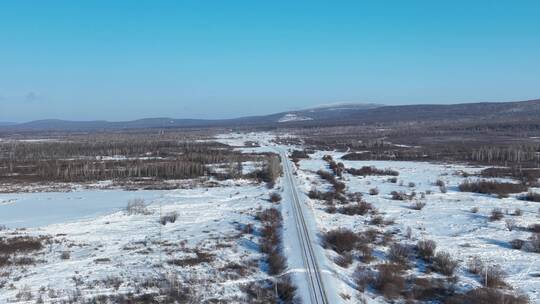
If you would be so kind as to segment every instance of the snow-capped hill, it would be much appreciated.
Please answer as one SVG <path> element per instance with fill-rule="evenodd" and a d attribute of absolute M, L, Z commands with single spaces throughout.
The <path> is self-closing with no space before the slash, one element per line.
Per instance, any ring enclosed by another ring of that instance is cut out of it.
<path fill-rule="evenodd" d="M 278 120 L 279 123 L 290 122 L 302 121 L 306 121 L 313 120 L 313 118 L 301 116 L 298 115 L 293 113 L 287 113 Z"/>

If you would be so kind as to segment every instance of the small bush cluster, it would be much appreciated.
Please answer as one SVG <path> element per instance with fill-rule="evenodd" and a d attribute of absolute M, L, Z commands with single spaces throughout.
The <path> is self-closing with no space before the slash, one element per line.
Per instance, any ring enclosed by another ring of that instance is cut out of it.
<path fill-rule="evenodd" d="M 337 181 L 337 180 L 333 174 L 329 172 L 322 170 L 317 171 L 317 173 L 320 177 L 328 182 L 333 185 L 335 194 L 342 193 L 345 189 L 346 185 L 342 182 Z"/>
<path fill-rule="evenodd" d="M 400 296 L 406 286 L 406 281 L 402 274 L 402 269 L 400 265 L 392 264 L 381 264 L 377 266 L 378 270 L 376 274 L 372 283 L 373 287 L 381 293 L 385 298 L 390 299 L 394 299 Z"/>
<path fill-rule="evenodd" d="M 175 223 L 177 219 L 178 215 L 176 211 L 165 214 L 166 215 L 161 216 L 160 221 L 160 222 L 162 225 L 166 225 L 168 223 Z"/>
<path fill-rule="evenodd" d="M 149 212 L 147 208 L 144 200 L 139 198 L 129 200 L 126 207 L 126 211 L 128 215 L 136 215 L 140 214 L 145 215 L 149 214 Z"/>
<path fill-rule="evenodd" d="M 330 155 L 324 155 L 322 159 L 326 161 L 329 165 L 330 168 L 334 174 L 336 176 L 340 178 L 342 177 L 344 170 L 345 172 L 345 167 L 343 163 L 336 163 Z"/>
<path fill-rule="evenodd" d="M 273 276 L 281 274 L 286 268 L 286 259 L 281 250 L 282 237 L 281 233 L 283 220 L 280 212 L 274 208 L 270 208 L 256 214 L 256 218 L 264 225 L 261 231 L 261 251 L 267 256 L 266 260 L 268 267 L 268 274 Z M 285 303 L 293 303 L 296 288 L 292 283 L 288 276 L 281 276 L 272 284 L 271 288 L 277 290 L 278 296 L 281 301 Z"/>
<path fill-rule="evenodd" d="M 351 215 L 364 215 L 373 210 L 374 210 L 373 205 L 364 201 L 360 201 L 360 202 L 341 207 L 337 209 L 337 213 L 338 212 L 342 214 L 353 216 Z"/>
<path fill-rule="evenodd" d="M 418 210 L 422 210 L 426 205 L 426 203 L 421 201 L 416 201 L 411 205 L 411 209 Z"/>
<path fill-rule="evenodd" d="M 470 192 L 486 194 L 496 194 L 500 196 L 506 196 L 512 193 L 518 193 L 523 192 L 528 190 L 527 186 L 520 184 L 504 182 L 482 180 L 476 181 L 472 181 L 466 180 L 459 185 L 459 190 L 463 192 Z"/>
<path fill-rule="evenodd" d="M 379 193 L 379 189 L 377 188 L 372 188 L 369 190 L 369 194 L 373 196 L 376 195 L 380 194 Z"/>
<path fill-rule="evenodd" d="M 359 176 L 370 176 L 374 175 L 381 176 L 399 176 L 399 172 L 389 169 L 377 169 L 376 167 L 372 166 L 364 166 L 359 169 L 351 168 L 347 169 L 347 172 L 352 175 Z"/>
<path fill-rule="evenodd" d="M 402 265 L 406 265 L 407 264 L 412 253 L 410 246 L 402 244 L 396 243 L 395 243 L 390 246 L 388 253 L 388 256 L 390 260 L 394 263 Z"/>
<path fill-rule="evenodd" d="M 391 192 L 392 200 L 402 200 L 400 201 L 408 200 L 412 200 L 415 196 L 416 198 L 416 194 L 414 191 L 409 194 L 406 193 L 401 191 L 400 192 L 394 191 Z"/>
<path fill-rule="evenodd" d="M 503 211 L 499 208 L 494 208 L 491 212 L 489 219 L 492 221 L 496 221 L 501 220 L 504 216 L 504 215 Z"/>
<path fill-rule="evenodd" d="M 520 295 L 510 294 L 500 290 L 489 288 L 480 288 L 474 289 L 464 294 L 455 295 L 447 299 L 443 304 L 481 304 L 502 303 L 500 299 L 504 299 L 504 304 L 528 304 L 529 302 L 528 296 Z"/>
<path fill-rule="evenodd" d="M 37 251 L 43 249 L 43 238 L 32 237 L 28 236 L 18 236 L 10 238 L 0 237 L 0 255 L 10 255 L 15 253 Z"/>
<path fill-rule="evenodd" d="M 519 198 L 522 200 L 534 202 L 540 202 L 540 193 L 537 193 L 535 192 L 530 191 L 525 195 Z"/>
<path fill-rule="evenodd" d="M 452 258 L 450 254 L 446 252 L 442 251 L 436 254 L 433 259 L 433 269 L 438 272 L 444 275 L 449 276 L 453 275 L 454 272 L 458 265 L 458 262 Z"/>
<path fill-rule="evenodd" d="M 417 246 L 416 247 L 419 257 L 426 261 L 430 261 L 433 257 L 435 253 L 436 247 L 436 242 L 432 240 L 421 240 L 417 242 Z"/>
<path fill-rule="evenodd" d="M 334 250 L 336 253 L 341 254 L 347 252 L 349 252 L 354 249 L 359 238 L 355 233 L 347 229 L 341 228 L 339 229 L 333 230 L 326 232 L 323 236 L 323 246 L 330 249 Z"/>
<path fill-rule="evenodd" d="M 522 184 L 533 186 L 537 185 L 537 182 L 540 177 L 540 170 L 538 169 L 509 168 L 494 167 L 492 168 L 488 168 L 481 171 L 480 175 L 484 177 L 506 177 L 513 178 L 519 180 Z"/>
<path fill-rule="evenodd" d="M 309 155 L 306 150 L 293 150 L 291 154 L 291 158 L 294 159 L 308 159 L 310 158 Z"/>
<path fill-rule="evenodd" d="M 276 192 L 272 192 L 270 195 L 270 201 L 274 203 L 279 203 L 282 199 L 281 195 L 280 194 Z"/>

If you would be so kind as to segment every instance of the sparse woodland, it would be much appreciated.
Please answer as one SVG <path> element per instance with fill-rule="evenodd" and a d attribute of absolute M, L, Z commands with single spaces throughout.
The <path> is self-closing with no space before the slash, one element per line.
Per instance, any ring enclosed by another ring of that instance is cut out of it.
<path fill-rule="evenodd" d="M 279 174 L 279 159 L 269 154 L 245 154 L 238 152 L 227 146 L 215 142 L 166 140 L 154 139 L 116 138 L 112 140 L 48 142 L 27 142 L 11 141 L 0 144 L 0 181 L 5 183 L 14 182 L 91 182 L 107 180 L 143 179 L 162 180 L 195 178 L 203 176 L 214 176 L 221 179 L 242 177 L 242 162 L 253 161 L 264 163 L 263 169 L 246 177 L 256 178 L 266 182 L 272 182 Z M 212 165 L 223 166 L 226 172 L 215 173 L 208 169 Z"/>

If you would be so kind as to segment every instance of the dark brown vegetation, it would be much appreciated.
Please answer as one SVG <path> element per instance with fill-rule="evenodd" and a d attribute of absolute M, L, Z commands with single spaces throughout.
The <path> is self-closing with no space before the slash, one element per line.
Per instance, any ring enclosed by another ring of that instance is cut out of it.
<path fill-rule="evenodd" d="M 446 252 L 442 251 L 440 251 L 434 256 L 433 261 L 433 265 L 434 270 L 438 272 L 447 276 L 450 276 L 454 274 L 454 272 L 458 265 L 458 262 L 452 258 L 450 254 Z"/>
<path fill-rule="evenodd" d="M 515 179 L 520 181 L 523 185 L 533 186 L 538 185 L 538 180 L 540 177 L 540 169 L 528 169 L 518 168 L 496 167 L 491 167 L 493 168 L 488 168 L 481 171 L 480 175 L 487 178 L 494 177 L 505 177 Z"/>
<path fill-rule="evenodd" d="M 342 182 L 338 181 L 335 176 L 331 173 L 323 170 L 321 170 L 317 171 L 317 173 L 320 177 L 328 182 L 333 185 L 334 191 L 337 194 L 342 193 L 345 189 L 346 185 Z"/>
<path fill-rule="evenodd" d="M 360 202 L 355 203 L 344 206 L 337 209 L 337 212 L 343 214 L 352 216 L 353 215 L 364 215 L 373 210 L 374 210 L 373 206 L 371 204 L 364 201 L 360 201 Z"/>
<path fill-rule="evenodd" d="M 242 177 L 242 162 L 247 161 L 263 162 L 263 168 L 247 176 L 267 182 L 273 182 L 280 173 L 279 158 L 273 154 L 246 154 L 238 152 L 223 144 L 212 142 L 185 141 L 166 139 L 153 139 L 145 137 L 117 136 L 111 134 L 95 138 L 90 136 L 72 141 L 68 140 L 53 142 L 32 142 L 10 141 L 0 143 L 0 180 L 6 182 L 90 182 L 102 180 L 143 179 L 160 180 L 193 178 L 211 175 L 221 179 Z M 210 166 L 222 166 L 227 163 L 225 172 L 214 173 Z"/>
<path fill-rule="evenodd" d="M 213 261 L 214 259 L 214 255 L 210 253 L 199 251 L 195 252 L 196 256 L 195 257 L 191 257 L 180 259 L 176 259 L 168 260 L 167 262 L 168 264 L 182 267 L 193 266 L 198 265 L 202 263 L 209 263 Z"/>
<path fill-rule="evenodd" d="M 519 198 L 522 200 L 534 202 L 540 202 L 540 193 L 532 192 L 534 191 L 529 191 L 529 192 L 521 197 Z"/>
<path fill-rule="evenodd" d="M 436 248 L 436 244 L 435 241 L 431 240 L 419 240 L 416 247 L 417 248 L 418 256 L 421 258 L 426 261 L 430 261 L 433 257 L 435 253 Z"/>
<path fill-rule="evenodd" d="M 277 203 L 281 201 L 282 199 L 281 195 L 280 194 L 276 192 L 272 192 L 270 195 L 270 201 L 274 203 Z"/>
<path fill-rule="evenodd" d="M 405 279 L 402 275 L 402 269 L 400 265 L 392 264 L 381 264 L 377 266 L 378 270 L 373 281 L 373 287 L 381 293 L 385 298 L 390 299 L 394 299 L 400 296 L 405 287 L 406 283 Z"/>
<path fill-rule="evenodd" d="M 522 192 L 527 191 L 528 187 L 522 184 L 517 183 L 513 183 L 492 181 L 485 180 L 473 181 L 466 180 L 459 185 L 459 190 L 463 192 L 472 192 L 486 194 L 496 194 L 501 196 L 505 196 L 512 193 L 518 193 Z"/>
<path fill-rule="evenodd" d="M 291 154 L 291 158 L 294 160 L 295 159 L 308 159 L 310 158 L 308 152 L 305 150 L 293 150 Z"/>
<path fill-rule="evenodd" d="M 409 194 L 406 193 L 402 191 L 398 192 L 399 191 L 393 191 L 391 192 L 392 200 L 398 200 L 402 201 L 407 200 L 412 200 L 415 196 L 416 198 L 416 194 L 414 191 Z"/>
<path fill-rule="evenodd" d="M 356 248 L 356 243 L 359 239 L 358 235 L 351 231 L 347 229 L 337 229 L 326 232 L 323 236 L 323 247 L 334 250 L 336 253 L 341 254 L 346 252 L 350 252 L 352 250 Z"/>
<path fill-rule="evenodd" d="M 503 211 L 499 208 L 494 208 L 491 212 L 489 219 L 492 221 L 496 221 L 501 220 L 504 216 L 504 215 Z"/>
<path fill-rule="evenodd" d="M 0 255 L 10 255 L 15 253 L 24 252 L 28 252 L 40 250 L 43 248 L 43 244 L 44 238 L 39 238 L 27 236 L 19 236 L 10 238 L 4 237 L 0 237 Z"/>
<path fill-rule="evenodd" d="M 394 263 L 402 265 L 404 265 L 408 264 L 410 257 L 412 253 L 411 247 L 407 245 L 396 243 L 395 243 L 390 246 L 388 253 L 388 256 L 390 260 Z"/>
<path fill-rule="evenodd" d="M 161 215 L 160 222 L 162 225 L 166 225 L 168 223 L 175 223 L 177 219 L 178 215 L 177 212 L 171 212 L 166 214 L 162 216 Z"/>
<path fill-rule="evenodd" d="M 282 217 L 280 212 L 275 208 L 268 208 L 256 214 L 256 219 L 262 222 L 260 246 L 261 250 L 266 256 L 266 261 L 268 269 L 268 274 L 273 276 L 282 274 L 286 268 L 286 258 L 283 254 L 281 246 L 282 246 Z M 296 288 L 292 283 L 289 277 L 287 276 L 281 276 L 271 283 L 271 288 L 277 291 L 279 299 L 285 303 L 293 303 Z"/>
<path fill-rule="evenodd" d="M 376 167 L 372 166 L 364 166 L 359 169 L 352 168 L 348 168 L 347 171 L 349 174 L 357 176 L 369 176 L 374 175 L 385 176 L 389 175 L 390 176 L 398 176 L 399 172 L 389 169 L 377 169 Z"/>
<path fill-rule="evenodd" d="M 0 237 L 0 267 L 12 265 L 20 266 L 34 264 L 35 260 L 29 257 L 16 257 L 15 254 L 27 253 L 41 250 L 44 247 L 43 242 L 47 239 L 43 237 L 17 236 L 15 237 Z"/>
<path fill-rule="evenodd" d="M 478 288 L 470 291 L 464 294 L 459 294 L 451 297 L 445 300 L 443 304 L 486 304 L 501 303 L 502 299 L 504 299 L 504 304 L 526 304 L 530 302 L 527 296 L 511 294 L 504 291 L 491 288 Z"/>

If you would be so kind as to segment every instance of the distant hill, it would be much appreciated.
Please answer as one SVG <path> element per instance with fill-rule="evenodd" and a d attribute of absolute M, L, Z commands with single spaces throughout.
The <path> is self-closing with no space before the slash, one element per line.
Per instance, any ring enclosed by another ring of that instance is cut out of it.
<path fill-rule="evenodd" d="M 350 104 L 330 105 L 301 110 L 282 112 L 268 115 L 244 117 L 232 119 L 212 120 L 161 118 L 150 118 L 121 122 L 112 122 L 100 120 L 89 121 L 41 120 L 18 124 L 0 124 L 0 128 L 6 130 L 99 130 L 122 129 L 159 128 L 217 127 L 257 126 L 266 127 L 301 126 L 317 126 L 351 124 L 368 124 L 372 123 L 389 124 L 407 122 L 415 123 L 422 122 L 485 122 L 508 121 L 531 121 L 540 124 L 540 100 L 530 100 L 517 102 L 469 103 L 445 105 L 430 104 L 390 106 L 371 104 Z"/>

